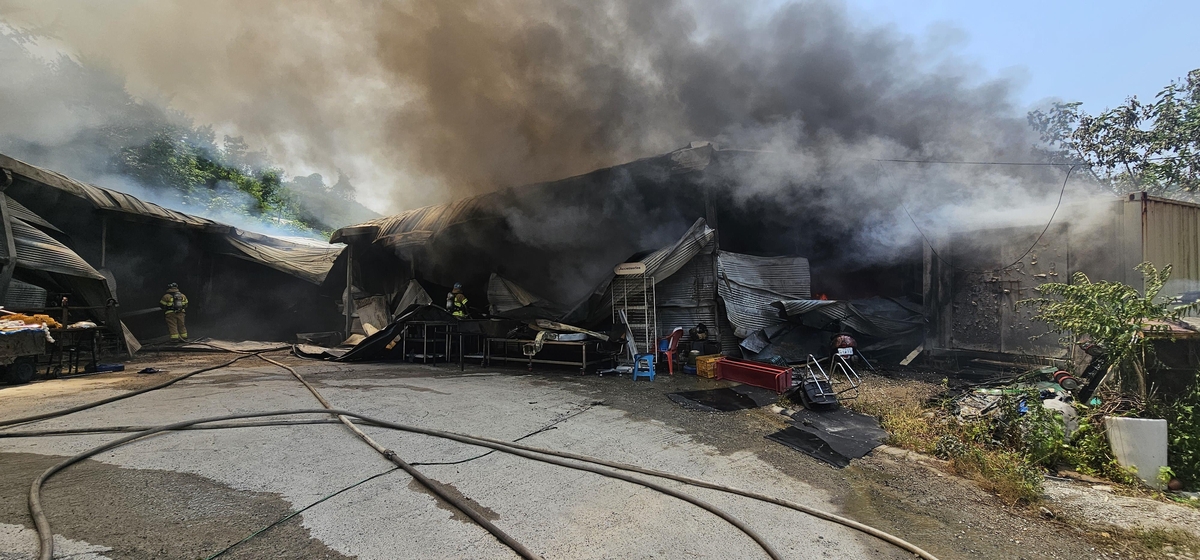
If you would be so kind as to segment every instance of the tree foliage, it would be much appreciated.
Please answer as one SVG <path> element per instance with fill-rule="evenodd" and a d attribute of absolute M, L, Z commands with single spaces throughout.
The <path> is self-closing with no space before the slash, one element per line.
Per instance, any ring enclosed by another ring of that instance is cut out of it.
<path fill-rule="evenodd" d="M 1146 103 L 1135 97 L 1128 98 L 1124 104 L 1093 116 L 1084 111 L 1080 102 L 1056 103 L 1047 110 L 1035 110 L 1028 114 L 1029 123 L 1040 135 L 1042 153 L 1051 161 L 1076 162 L 1087 165 L 1094 179 L 1120 194 L 1131 191 L 1144 190 L 1156 195 L 1190 198 L 1200 195 L 1200 68 L 1162 89 L 1152 102 Z"/>
<path fill-rule="evenodd" d="M 1107 281 L 1092 282 L 1083 272 L 1073 273 L 1070 283 L 1046 283 L 1036 289 L 1044 297 L 1029 299 L 1022 303 L 1036 307 L 1035 319 L 1047 323 L 1053 332 L 1077 337 L 1086 336 L 1106 349 L 1111 363 L 1119 365 L 1140 359 L 1148 344 L 1143 334 L 1146 329 L 1153 330 L 1159 327 L 1147 326 L 1152 321 L 1177 321 L 1186 309 L 1181 307 L 1173 308 L 1167 300 L 1158 296 L 1170 276 L 1172 267 L 1168 265 L 1159 271 L 1151 262 L 1144 262 L 1135 267 L 1144 277 L 1144 294 L 1124 283 Z"/>
<path fill-rule="evenodd" d="M 142 142 L 119 149 L 111 161 L 114 173 L 129 177 L 144 186 L 179 196 L 188 204 L 202 207 L 206 210 L 245 215 L 262 219 L 269 218 L 277 225 L 291 224 L 293 229 L 326 231 L 332 228 L 316 216 L 321 209 L 307 208 L 315 195 L 343 201 L 353 201 L 353 188 L 344 176 L 340 177 L 338 186 L 328 187 L 318 173 L 285 181 L 283 170 L 265 165 L 266 154 L 252 151 L 242 137 L 225 136 L 219 147 L 215 140 L 215 135 L 210 127 L 193 128 L 179 125 L 163 125 Z M 303 201 L 297 194 L 301 191 L 307 196 Z"/>
<path fill-rule="evenodd" d="M 298 193 L 284 171 L 273 164 L 266 153 L 255 149 L 242 137 L 225 135 L 221 140 L 212 126 L 198 126 L 185 114 L 155 100 L 138 98 L 129 93 L 121 76 L 110 71 L 107 65 L 81 57 L 58 56 L 48 61 L 28 50 L 39 37 L 25 32 L 0 26 L 0 60 L 20 78 L 3 89 L 6 112 L 0 112 L 6 134 L 0 135 L 0 152 L 63 172 L 80 179 L 123 190 L 178 209 L 245 226 L 261 224 L 272 230 L 282 229 L 298 233 L 321 232 L 376 216 L 353 200 L 353 188 L 346 179 L 333 188 L 321 182 Z"/>
<path fill-rule="evenodd" d="M 1168 462 L 1177 477 L 1191 490 L 1200 490 L 1200 374 L 1197 374 L 1190 387 L 1181 394 L 1168 401 L 1157 403 L 1151 411 L 1168 422 Z"/>

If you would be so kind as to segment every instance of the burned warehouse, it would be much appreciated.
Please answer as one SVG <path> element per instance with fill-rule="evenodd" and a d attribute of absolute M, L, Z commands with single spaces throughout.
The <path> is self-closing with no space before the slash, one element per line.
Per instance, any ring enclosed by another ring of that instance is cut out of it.
<path fill-rule="evenodd" d="M 866 263 L 845 257 L 857 250 L 865 212 L 823 204 L 820 189 L 765 173 L 760 181 L 771 181 L 771 195 L 756 196 L 743 178 L 780 165 L 778 154 L 722 149 L 704 141 L 674 152 L 558 181 L 508 189 L 339 229 L 331 241 L 347 245 L 326 282 L 344 295 L 345 279 L 350 277 L 358 311 L 386 323 L 418 300 L 438 306 L 455 284 L 461 284 L 476 317 L 552 320 L 605 332 L 622 322 L 614 311 L 614 267 L 623 263 L 642 263 L 641 272 L 654 286 L 651 340 L 683 328 L 682 342 L 688 346 L 697 325 L 709 331 L 709 350 L 740 356 L 797 360 L 824 351 L 831 334 L 848 329 L 898 361 L 921 342 L 922 252 L 919 243 L 909 244 L 886 262 Z M 791 198 L 797 203 L 781 206 L 780 198 Z"/>
<path fill-rule="evenodd" d="M 191 299 L 193 329 L 235 339 L 287 340 L 308 329 L 336 328 L 338 321 L 332 299 L 321 297 L 320 286 L 342 247 L 314 240 L 258 234 L 140 200 L 128 194 L 76 181 L 60 174 L 0 155 L 0 167 L 10 183 L 4 193 L 9 205 L 8 232 L 17 247 L 17 273 L 4 298 L 5 309 L 53 314 L 66 324 L 89 318 L 120 335 L 115 342 L 133 353 L 144 342 L 164 337 L 159 301 L 169 284 L 183 285 Z"/>

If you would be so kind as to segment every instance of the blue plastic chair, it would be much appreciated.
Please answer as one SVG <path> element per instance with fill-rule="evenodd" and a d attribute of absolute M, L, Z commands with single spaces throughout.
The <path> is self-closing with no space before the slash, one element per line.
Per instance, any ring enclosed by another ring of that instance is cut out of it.
<path fill-rule="evenodd" d="M 639 354 L 635 357 L 633 373 L 634 382 L 639 376 L 648 377 L 653 382 L 655 377 L 654 354 Z"/>

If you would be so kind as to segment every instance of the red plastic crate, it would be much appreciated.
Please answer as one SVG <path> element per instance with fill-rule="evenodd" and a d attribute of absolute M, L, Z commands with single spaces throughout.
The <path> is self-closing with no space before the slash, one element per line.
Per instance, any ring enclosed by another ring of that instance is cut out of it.
<path fill-rule="evenodd" d="M 758 362 L 725 358 L 717 361 L 716 366 L 717 378 L 728 380 L 772 390 L 782 394 L 791 387 L 791 369 Z"/>

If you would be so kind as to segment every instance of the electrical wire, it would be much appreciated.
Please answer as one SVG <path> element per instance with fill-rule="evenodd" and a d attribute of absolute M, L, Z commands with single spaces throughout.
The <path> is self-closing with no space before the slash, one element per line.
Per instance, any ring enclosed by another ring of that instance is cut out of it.
<path fill-rule="evenodd" d="M 1077 161 L 1073 163 L 1063 162 L 1012 162 L 990 161 L 967 161 L 933 160 L 894 159 L 886 158 L 875 158 L 870 161 L 882 162 L 901 163 L 936 164 L 983 165 L 1028 166 L 1056 166 L 1071 165 L 1092 167 L 1085 162 Z M 1158 156 L 1143 158 L 1148 161 L 1155 161 L 1179 159 L 1186 159 L 1186 156 L 1175 155 L 1171 156 Z"/>
<path fill-rule="evenodd" d="M 906 163 L 935 164 L 985 165 L 1024 166 L 1051 166 L 1074 165 L 1079 165 L 1079 163 L 1073 164 L 1065 163 L 1043 162 L 1007 162 L 985 161 L 963 161 L 929 160 L 894 159 L 880 158 L 876 158 L 871 160 L 877 162 Z"/>
<path fill-rule="evenodd" d="M 952 269 L 962 272 L 978 274 L 984 274 L 1007 270 L 1018 264 L 1036 248 L 1053 222 L 1061 206 L 1070 176 L 1078 164 L 1070 164 L 1064 179 L 1055 208 L 1045 226 L 1032 245 L 1019 257 L 1009 264 L 995 269 L 979 270 L 963 268 L 955 265 L 941 256 L 919 225 L 903 201 L 903 193 L 895 184 L 882 165 L 877 164 L 878 168 L 897 194 L 897 201 L 916 229 L 935 258 Z M 898 160 L 875 160 L 878 161 L 900 161 Z M 964 163 L 984 163 L 982 162 L 960 162 Z M 947 162 L 932 162 L 936 163 L 949 163 Z M 1068 165 L 1066 164 L 1051 164 L 1055 165 Z"/>
<path fill-rule="evenodd" d="M 221 556 L 233 549 L 247 542 L 277 526 L 330 499 L 373 480 L 400 470 L 398 466 L 386 471 L 378 473 L 323 497 L 316 501 L 298 510 L 294 511 L 272 523 L 250 534 L 241 540 L 228 546 L 224 549 L 205 558 L 205 560 L 212 560 Z"/>

